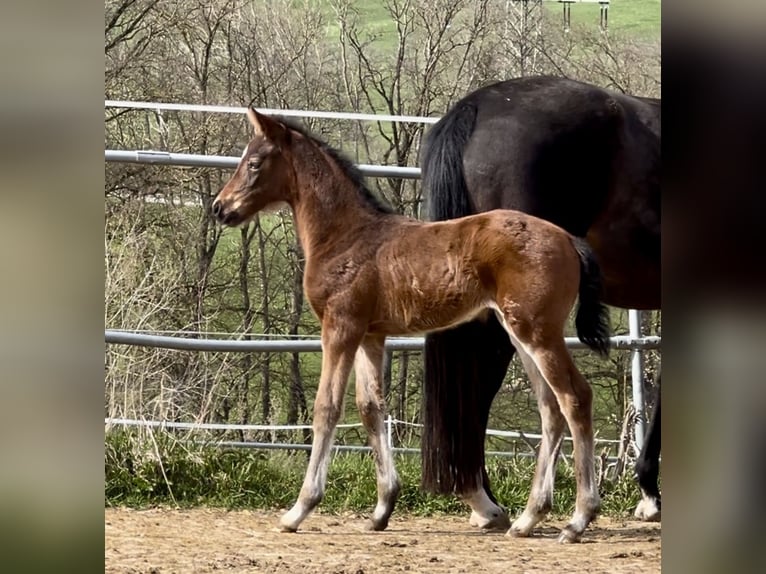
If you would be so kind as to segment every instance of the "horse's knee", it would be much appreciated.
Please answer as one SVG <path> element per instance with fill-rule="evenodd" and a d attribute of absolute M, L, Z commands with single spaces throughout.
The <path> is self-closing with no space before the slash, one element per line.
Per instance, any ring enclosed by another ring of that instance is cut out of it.
<path fill-rule="evenodd" d="M 363 421 L 374 420 L 383 412 L 382 406 L 376 400 L 365 397 L 357 397 L 355 403 L 359 413 L 363 420 Z"/>
<path fill-rule="evenodd" d="M 313 426 L 315 431 L 319 429 L 323 430 L 327 430 L 327 427 L 334 428 L 340 418 L 342 409 L 341 405 L 329 403 L 319 402 L 314 405 L 314 411 Z"/>

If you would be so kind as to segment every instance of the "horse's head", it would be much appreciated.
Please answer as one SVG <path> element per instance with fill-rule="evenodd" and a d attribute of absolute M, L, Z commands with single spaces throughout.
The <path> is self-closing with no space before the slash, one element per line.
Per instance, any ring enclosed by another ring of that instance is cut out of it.
<path fill-rule="evenodd" d="M 250 220 L 260 211 L 269 205 L 291 200 L 289 180 L 291 169 L 283 152 L 290 142 L 291 136 L 289 129 L 278 121 L 249 108 L 246 113 L 254 131 L 254 136 L 247 145 L 234 174 L 219 192 L 212 205 L 212 213 L 217 220 L 226 225 L 235 226 Z"/>

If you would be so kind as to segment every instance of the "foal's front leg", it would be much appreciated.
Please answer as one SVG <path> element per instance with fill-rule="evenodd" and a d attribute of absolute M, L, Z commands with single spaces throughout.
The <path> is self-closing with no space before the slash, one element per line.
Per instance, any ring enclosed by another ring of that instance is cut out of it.
<path fill-rule="evenodd" d="M 356 402 L 363 423 L 367 431 L 376 466 L 378 501 L 372 516 L 369 528 L 373 530 L 382 530 L 386 528 L 400 490 L 400 483 L 395 467 L 391 450 L 388 444 L 384 424 L 385 402 L 382 389 L 382 367 L 385 338 L 367 336 L 357 352 L 355 365 L 356 381 Z"/>
<path fill-rule="evenodd" d="M 337 330 L 323 326 L 322 335 L 322 345 L 323 351 L 321 375 L 314 406 L 313 439 L 311 454 L 305 478 L 297 501 L 291 509 L 283 515 L 280 521 L 281 530 L 285 532 L 295 532 L 306 517 L 319 503 L 324 495 L 331 448 L 337 424 L 342 412 L 344 396 L 355 353 L 361 338 L 342 333 Z"/>

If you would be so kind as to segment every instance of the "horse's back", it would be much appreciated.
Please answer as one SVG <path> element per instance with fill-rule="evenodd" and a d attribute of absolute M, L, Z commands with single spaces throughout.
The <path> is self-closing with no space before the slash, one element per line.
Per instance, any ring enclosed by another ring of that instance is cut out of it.
<path fill-rule="evenodd" d="M 491 278 L 483 281 L 485 287 L 491 284 L 493 288 L 500 279 L 519 285 L 534 285 L 536 289 L 544 288 L 561 293 L 560 284 L 564 278 L 574 278 L 573 286 L 576 290 L 579 263 L 577 254 L 569 233 L 554 223 L 517 210 L 497 209 L 457 220 L 455 224 L 477 229 L 466 249 L 465 259 L 475 262 L 477 269 L 485 267 Z"/>
<path fill-rule="evenodd" d="M 619 164 L 632 161 L 628 155 L 639 141 L 645 142 L 653 137 L 657 119 L 653 106 L 635 98 L 611 92 L 595 86 L 561 78 L 542 77 L 511 80 L 488 86 L 469 95 L 467 101 L 476 108 L 476 124 L 463 156 L 466 182 L 477 212 L 498 208 L 518 209 L 557 223 L 576 235 L 584 235 L 607 199 L 613 186 L 628 185 Z M 641 157 L 642 170 L 652 169 L 647 158 Z"/>
<path fill-rule="evenodd" d="M 471 109 L 475 116 L 474 127 L 463 152 L 464 178 L 474 213 L 500 208 L 519 210 L 553 222 L 576 236 L 589 238 L 606 275 L 619 279 L 606 285 L 607 298 L 611 304 L 651 308 L 659 305 L 660 226 L 660 100 L 629 96 L 577 81 L 552 77 L 533 77 L 504 81 L 476 90 L 455 105 L 450 113 Z"/>
<path fill-rule="evenodd" d="M 554 298 L 566 304 L 576 295 L 578 272 L 578 259 L 567 232 L 554 224 L 522 212 L 509 210 L 494 210 L 489 212 L 441 222 L 400 221 L 383 231 L 379 248 L 367 264 L 375 269 L 376 307 L 368 329 L 372 333 L 395 335 L 430 332 L 445 329 L 470 320 L 497 299 L 499 292 L 513 299 L 515 305 L 527 306 L 527 300 L 534 301 L 537 307 L 527 309 L 533 314 L 552 308 Z"/>

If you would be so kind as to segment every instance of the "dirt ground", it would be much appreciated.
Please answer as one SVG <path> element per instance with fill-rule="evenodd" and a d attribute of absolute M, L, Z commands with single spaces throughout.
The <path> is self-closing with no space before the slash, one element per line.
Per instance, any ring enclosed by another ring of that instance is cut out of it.
<path fill-rule="evenodd" d="M 478 573 L 576 572 L 619 574 L 661 572 L 661 525 L 600 518 L 588 529 L 581 544 L 559 545 L 556 541 L 558 530 L 565 522 L 553 521 L 545 523 L 537 536 L 527 539 L 508 538 L 501 532 L 481 532 L 469 526 L 467 517 L 421 518 L 394 515 L 388 529 L 382 533 L 364 531 L 365 518 L 360 516 L 311 515 L 297 534 L 287 534 L 276 531 L 279 513 L 206 509 L 180 510 L 156 509 L 148 510 L 106 509 L 105 514 L 105 572 L 114 574 L 229 573 L 364 574 L 403 572 Z"/>

